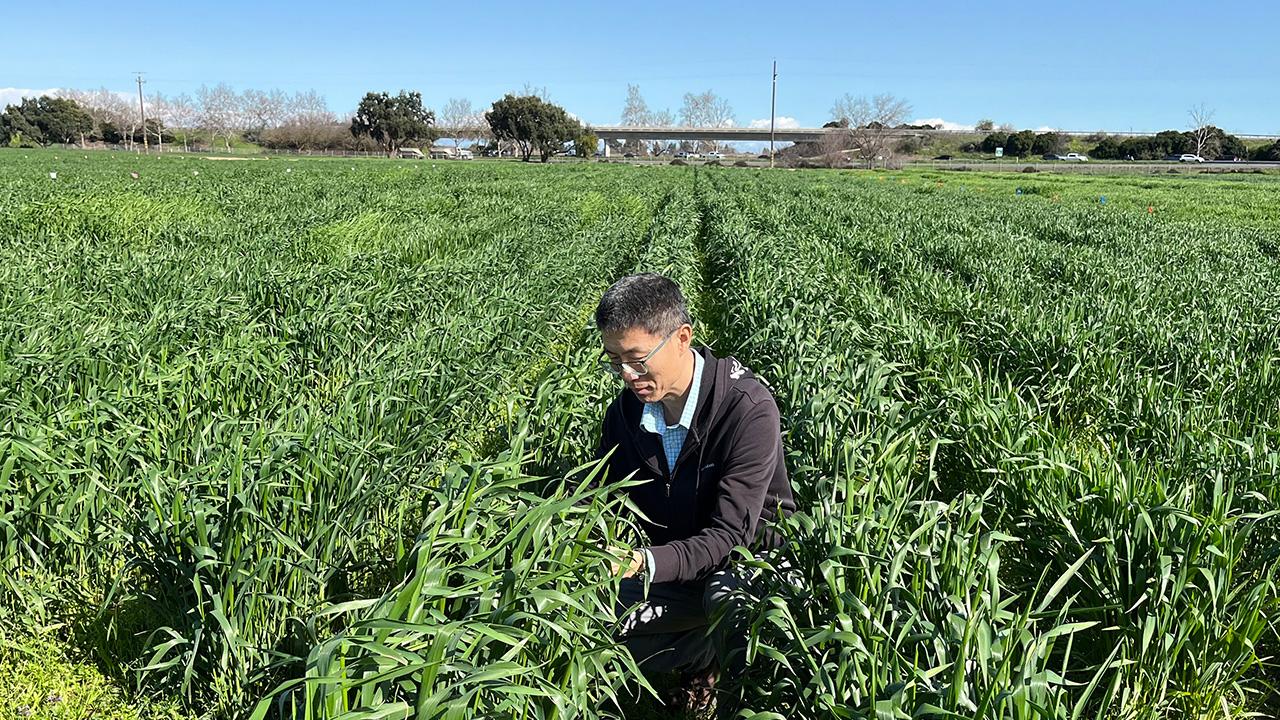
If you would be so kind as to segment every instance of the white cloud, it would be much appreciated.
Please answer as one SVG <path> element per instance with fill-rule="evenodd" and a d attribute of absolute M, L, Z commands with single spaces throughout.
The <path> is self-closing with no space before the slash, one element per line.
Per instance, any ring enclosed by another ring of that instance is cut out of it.
<path fill-rule="evenodd" d="M 795 129 L 800 128 L 800 124 L 795 118 L 786 116 L 776 116 L 775 127 L 779 129 Z M 770 127 L 770 118 L 751 120 L 748 127 L 755 129 L 766 129 Z"/>
<path fill-rule="evenodd" d="M 974 125 L 955 122 L 946 120 L 942 118 L 923 118 L 913 120 L 908 124 L 915 125 L 920 125 L 929 124 L 947 131 L 960 132 L 968 132 L 974 130 Z"/>
<path fill-rule="evenodd" d="M 1040 126 L 1034 130 L 1039 133 L 1052 132 L 1056 129 L 1048 126 Z"/>
<path fill-rule="evenodd" d="M 44 95 L 55 95 L 59 92 L 59 88 L 35 89 L 6 87 L 0 89 L 0 109 L 7 105 L 16 105 L 25 97 L 35 98 Z"/>

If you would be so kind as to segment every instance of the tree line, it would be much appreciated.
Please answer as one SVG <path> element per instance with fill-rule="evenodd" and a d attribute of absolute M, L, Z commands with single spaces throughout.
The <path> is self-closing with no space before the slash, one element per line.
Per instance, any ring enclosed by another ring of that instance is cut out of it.
<path fill-rule="evenodd" d="M 316 151 L 342 150 L 395 152 L 396 147 L 436 142 L 445 128 L 454 142 L 475 141 L 482 152 L 513 148 L 526 161 L 572 151 L 584 156 L 593 153 L 598 141 L 573 115 L 549 100 L 545 89 L 526 85 L 522 93 L 510 92 L 486 109 L 476 109 L 467 98 L 450 98 L 438 113 L 424 107 L 419 92 L 368 93 L 345 120 L 314 89 L 290 94 L 279 90 L 235 90 L 223 82 L 213 86 L 202 85 L 193 96 L 153 94 L 145 99 L 146 123 L 133 96 L 108 90 L 59 92 L 57 96 L 26 97 L 0 114 L 0 145 L 101 144 L 120 146 L 182 144 L 185 149 L 228 149 L 239 138 L 271 150 Z M 904 124 L 912 106 L 891 94 L 861 97 L 846 94 L 835 101 L 827 127 L 844 129 L 827 137 L 819 151 L 834 162 L 887 163 L 897 154 L 913 154 L 912 138 L 902 139 L 889 130 L 933 128 Z M 1280 160 L 1280 141 L 1249 151 L 1241 139 L 1212 125 L 1212 113 L 1202 106 L 1191 110 L 1192 130 L 1169 130 L 1145 137 L 1116 138 L 1097 133 L 1090 156 L 1100 159 L 1156 159 L 1192 152 L 1208 159 L 1229 158 Z M 684 93 L 679 111 L 651 109 L 636 84 L 628 84 L 620 124 L 632 127 L 725 127 L 737 125 L 730 102 L 710 90 Z M 1065 133 L 1020 131 L 984 119 L 975 128 L 987 136 L 960 147 L 963 152 L 995 153 L 996 148 L 1013 157 L 1063 153 L 1071 140 Z M 660 156 L 674 149 L 717 150 L 720 142 L 610 141 L 611 149 L 643 156 Z"/>
<path fill-rule="evenodd" d="M 1119 138 L 1099 133 L 1086 138 L 1095 144 L 1087 153 L 1090 158 L 1125 160 L 1158 160 L 1185 154 L 1196 154 L 1208 160 L 1227 159 L 1280 160 L 1280 141 L 1250 151 L 1241 139 L 1215 126 L 1209 125 L 1189 131 L 1165 130 L 1150 136 L 1139 136 Z M 1038 133 L 1024 130 L 1015 132 L 996 131 L 988 134 L 981 140 L 965 144 L 960 148 L 964 152 L 996 153 L 997 148 L 1003 148 L 1004 156 L 1023 157 L 1034 155 L 1059 154 L 1069 145 L 1070 137 L 1065 134 L 1051 131 Z"/>
<path fill-rule="evenodd" d="M 125 94 L 108 91 L 69 91 L 22 100 L 7 106 L 0 116 L 0 145 L 29 146 L 106 144 L 132 149 L 145 143 L 156 146 L 179 142 L 187 149 L 230 149 L 237 137 L 269 149 L 382 151 L 392 155 L 399 147 L 429 144 L 438 139 L 443 125 L 455 139 L 511 143 L 525 161 L 537 154 L 544 162 L 573 143 L 580 154 L 594 153 L 597 140 L 570 113 L 546 99 L 544 90 L 526 87 L 525 94 L 508 93 L 485 111 L 475 111 L 467 99 L 449 99 L 439 115 L 423 106 L 420 93 L 402 91 L 396 95 L 383 92 L 368 92 L 348 120 L 341 119 L 315 90 L 290 94 L 278 90 L 237 92 L 225 84 L 201 87 L 193 97 L 153 95 L 145 99 L 146 122 L 136 101 Z"/>

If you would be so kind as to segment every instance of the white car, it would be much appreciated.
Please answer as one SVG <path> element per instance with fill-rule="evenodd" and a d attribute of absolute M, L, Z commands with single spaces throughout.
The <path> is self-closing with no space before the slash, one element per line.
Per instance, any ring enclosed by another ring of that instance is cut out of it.
<path fill-rule="evenodd" d="M 705 154 L 705 158 L 709 160 L 719 160 L 724 158 L 723 154 L 717 151 L 711 151 Z"/>
<path fill-rule="evenodd" d="M 1059 157 L 1060 160 L 1070 162 L 1088 162 L 1089 158 L 1085 155 L 1078 153 L 1072 152 Z"/>
<path fill-rule="evenodd" d="M 1201 157 L 1196 154 L 1182 154 L 1178 159 L 1179 162 L 1189 162 L 1202 163 L 1206 161 Z"/>

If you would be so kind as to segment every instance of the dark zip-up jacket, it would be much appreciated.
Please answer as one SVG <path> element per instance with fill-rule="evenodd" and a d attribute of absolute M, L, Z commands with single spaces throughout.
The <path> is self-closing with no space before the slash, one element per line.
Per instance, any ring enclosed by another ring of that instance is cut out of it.
<path fill-rule="evenodd" d="M 649 569 L 651 582 L 691 581 L 704 578 L 723 566 L 733 547 L 740 545 L 757 549 L 779 544 L 766 525 L 780 514 L 793 513 L 795 505 L 784 461 L 778 408 L 770 391 L 736 358 L 717 359 L 707 348 L 698 349 L 704 361 L 701 389 L 693 421 L 673 471 L 669 471 L 660 436 L 639 426 L 644 403 L 629 389 L 624 389 L 606 410 L 598 458 L 616 447 L 608 463 L 608 479 L 617 481 L 635 472 L 634 478 L 649 481 L 629 489 L 631 499 L 647 519 L 639 522 L 650 538 L 653 567 Z"/>

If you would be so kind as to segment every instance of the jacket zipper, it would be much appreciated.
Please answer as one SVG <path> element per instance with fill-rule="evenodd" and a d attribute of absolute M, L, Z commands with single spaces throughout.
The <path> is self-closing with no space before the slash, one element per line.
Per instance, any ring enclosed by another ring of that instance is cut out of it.
<path fill-rule="evenodd" d="M 688 442 L 692 439 L 695 444 L 699 440 L 691 428 L 686 438 L 686 443 L 682 448 L 680 455 L 676 460 L 675 464 L 671 467 L 666 476 L 666 497 L 670 497 L 671 486 L 681 461 L 686 454 L 685 450 L 689 447 Z"/>

